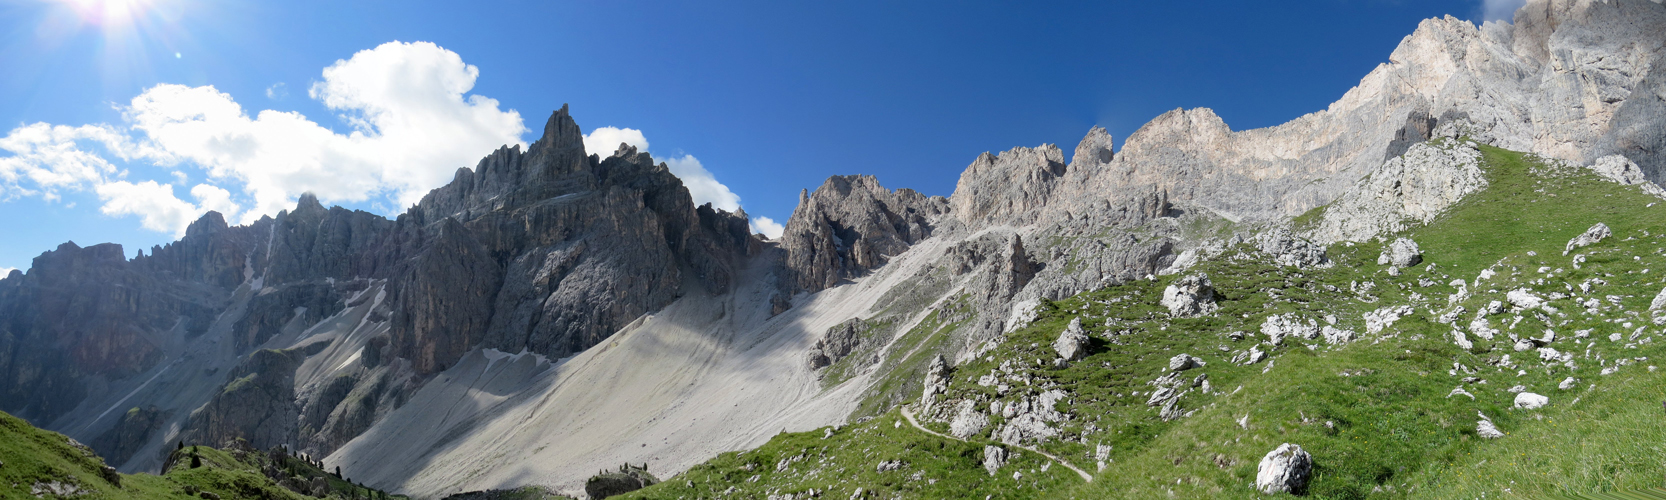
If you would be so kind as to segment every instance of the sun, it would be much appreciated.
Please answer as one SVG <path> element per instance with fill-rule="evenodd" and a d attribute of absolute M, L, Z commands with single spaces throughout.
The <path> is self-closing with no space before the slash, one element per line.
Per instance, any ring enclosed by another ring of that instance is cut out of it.
<path fill-rule="evenodd" d="M 58 0 L 74 9 L 83 23 L 98 25 L 106 27 L 117 27 L 129 25 L 149 4 L 150 0 Z"/>

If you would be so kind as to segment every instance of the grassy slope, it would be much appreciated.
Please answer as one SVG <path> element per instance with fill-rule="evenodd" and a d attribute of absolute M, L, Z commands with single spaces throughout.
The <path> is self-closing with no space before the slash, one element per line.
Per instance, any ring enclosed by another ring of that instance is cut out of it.
<path fill-rule="evenodd" d="M 1048 440 L 1042 448 L 1092 472 L 1096 445 L 1111 445 L 1110 461 L 1090 485 L 1057 467 L 1039 474 L 1044 458 L 1017 450 L 1021 481 L 989 477 L 980 466 L 982 444 L 960 444 L 895 425 L 895 410 L 824 441 L 819 433 L 785 434 L 756 450 L 724 455 L 638 495 L 644 498 L 708 497 L 732 487 L 747 497 L 828 488 L 841 499 L 858 487 L 882 491 L 881 497 L 979 497 L 1250 498 L 1259 458 L 1282 442 L 1298 443 L 1313 455 L 1317 470 L 1306 494 L 1316 498 L 1536 498 L 1552 495 L 1661 486 L 1666 453 L 1663 373 L 1647 369 L 1660 355 L 1646 308 L 1663 285 L 1666 209 L 1638 189 L 1609 183 L 1581 171 L 1556 170 L 1518 153 L 1483 147 L 1490 186 L 1431 223 L 1405 233 L 1420 244 L 1426 261 L 1393 278 L 1375 263 L 1381 244 L 1333 245 L 1331 269 L 1279 269 L 1243 247 L 1191 269 L 1209 275 L 1224 298 L 1217 315 L 1173 320 L 1156 304 L 1171 277 L 1111 287 L 1048 304 L 1036 323 L 1009 336 L 997 349 L 955 368 L 949 396 L 1006 401 L 1055 383 L 1072 394 L 1058 409 L 1076 416 L 1058 425 L 1065 439 Z M 1517 288 L 1569 295 L 1548 303 L 1560 312 L 1510 312 L 1488 317 L 1501 334 L 1491 342 L 1469 334 L 1475 348 L 1465 351 L 1452 342 L 1451 327 L 1435 319 L 1449 310 L 1454 278 L 1470 283 L 1457 324 L 1465 328 L 1483 306 Z M 1276 347 L 1260 344 L 1274 361 L 1235 367 L 1227 359 L 1264 340 L 1258 329 L 1268 315 L 1288 312 L 1325 324 L 1327 314 L 1360 337 L 1351 344 L 1330 347 L 1321 340 L 1291 339 Z M 1194 390 L 1179 401 L 1192 416 L 1164 423 L 1144 401 L 1172 355 L 1183 352 L 1209 362 L 1185 375 L 1208 374 L 1213 393 Z M 1076 316 L 1095 337 L 1091 356 L 1062 370 L 1050 367 L 1052 339 Z M 1541 361 L 1536 351 L 1515 352 L 1509 334 L 1538 337 L 1548 329 L 1559 337 L 1550 347 L 1575 354 L 1574 368 Z M 1614 236 L 1580 252 L 1589 258 L 1577 271 L 1561 252 L 1566 242 L 1599 221 L 1611 226 Z M 1010 361 L 1032 380 L 1003 395 L 972 381 Z M 1405 303 L 1417 311 L 1376 334 L 1365 333 L 1363 313 Z M 1549 407 L 1531 411 L 1511 409 L 1514 385 L 1552 398 Z M 876 462 L 899 458 L 911 463 L 909 471 L 938 482 L 901 481 L 907 474 L 874 472 Z M 1488 441 L 1476 436 L 1477 411 L 1490 417 L 1508 436 Z M 779 459 L 806 453 L 815 458 L 779 474 L 773 471 Z M 1609 375 L 1598 374 L 1621 358 L 1631 362 Z M 1604 280 L 1587 294 L 1577 287 L 1591 279 Z M 1556 388 L 1569 375 L 1579 380 L 1570 391 Z M 1460 385 L 1477 397 L 1446 396 Z M 1476 280 L 1487 267 L 1498 274 L 1487 281 Z M 1600 303 L 1589 312 L 1582 302 L 1594 298 Z M 1247 332 L 1246 340 L 1230 340 L 1233 331 Z M 1463 383 L 1467 375 L 1487 383 Z"/>
<path fill-rule="evenodd" d="M 273 499 L 296 500 L 312 498 L 294 493 L 277 485 L 259 472 L 267 459 L 263 453 L 250 454 L 242 459 L 229 452 L 206 447 L 197 447 L 203 466 L 199 468 L 179 467 L 161 476 L 146 474 L 120 475 L 120 487 L 102 478 L 103 460 L 87 450 L 73 446 L 65 435 L 36 428 L 22 420 L 0 411 L 0 486 L 0 498 L 36 498 L 32 492 L 37 484 L 58 483 L 72 485 L 84 494 L 76 498 L 126 499 L 187 499 L 200 497 L 187 493 L 188 487 L 217 494 L 221 499 Z M 331 477 L 332 498 L 368 497 L 372 492 Z M 286 460 L 287 466 L 304 475 L 323 475 L 321 471 L 299 460 Z"/>

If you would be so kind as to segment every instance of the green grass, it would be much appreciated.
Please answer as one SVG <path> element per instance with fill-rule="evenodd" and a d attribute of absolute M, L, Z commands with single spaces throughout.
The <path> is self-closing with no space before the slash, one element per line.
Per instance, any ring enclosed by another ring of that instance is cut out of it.
<path fill-rule="evenodd" d="M 876 418 L 836 431 L 824 440 L 826 428 L 804 433 L 782 433 L 757 450 L 726 453 L 662 483 L 616 498 L 633 499 L 710 498 L 765 498 L 771 495 L 793 494 L 802 497 L 813 489 L 820 498 L 850 498 L 859 487 L 871 498 L 907 497 L 912 498 L 1003 498 L 1045 496 L 1061 493 L 1083 481 L 1074 473 L 1035 454 L 1015 449 L 1000 473 L 992 477 L 982 466 L 984 442 L 969 443 L 936 437 L 909 426 L 895 410 Z M 879 472 L 880 462 L 899 461 L 904 464 L 896 470 Z"/>
<path fill-rule="evenodd" d="M 71 485 L 80 492 L 75 498 L 120 499 L 201 499 L 196 492 L 210 492 L 226 500 L 245 499 L 300 500 L 310 498 L 287 490 L 266 477 L 261 471 L 270 461 L 266 453 L 229 451 L 200 446 L 195 448 L 203 466 L 194 469 L 189 466 L 191 447 L 173 453 L 173 458 L 181 463 L 162 475 L 144 474 L 119 474 L 119 485 L 103 477 L 104 462 L 89 449 L 76 447 L 64 435 L 39 429 L 18 418 L 0 411 L 0 479 L 0 498 L 35 498 L 36 487 L 52 484 Z M 329 498 L 393 498 L 376 491 L 356 486 L 329 475 L 301 460 L 286 457 L 279 466 L 303 476 L 327 476 L 334 492 Z"/>
<path fill-rule="evenodd" d="M 1261 498 L 1252 486 L 1260 457 L 1283 442 L 1299 444 L 1314 457 L 1315 471 L 1305 495 L 1314 498 L 1542 498 L 1640 490 L 1666 484 L 1666 373 L 1647 369 L 1662 356 L 1647 306 L 1666 283 L 1666 206 L 1635 188 L 1606 182 L 1582 170 L 1549 167 L 1530 155 L 1482 147 L 1489 188 L 1473 194 L 1432 222 L 1400 233 L 1420 243 L 1425 261 L 1394 276 L 1376 262 L 1382 243 L 1334 244 L 1327 252 L 1334 265 L 1324 269 L 1279 268 L 1245 245 L 1189 269 L 1209 276 L 1223 299 L 1216 315 L 1173 319 L 1157 302 L 1172 277 L 1136 281 L 1044 304 L 1037 322 L 1005 336 L 997 348 L 953 367 L 947 400 L 972 399 L 981 408 L 1059 387 L 1070 394 L 1056 409 L 1074 417 L 1051 425 L 1062 434 L 1039 447 L 1092 472 L 1097 445 L 1112 446 L 1106 468 L 1089 484 L 1063 474 L 1026 488 L 1007 488 L 982 470 L 980 446 L 933 438 L 895 423 L 894 399 L 863 407 L 860 414 L 881 416 L 823 442 L 819 432 L 782 435 L 758 450 L 725 455 L 642 493 L 645 498 L 709 497 L 733 487 L 745 497 L 830 488 L 832 497 L 847 498 L 858 486 L 881 491 L 878 497 Z M 1203 358 L 1209 365 L 1183 373 L 1189 378 L 1206 373 L 1213 392 L 1191 391 L 1178 402 L 1187 417 L 1165 422 L 1145 401 L 1171 356 L 1184 353 Z M 1280 346 L 1266 345 L 1258 329 L 1268 316 L 1285 313 L 1355 332 L 1357 341 L 1336 347 L 1319 340 L 1288 339 Z M 1492 340 L 1479 339 L 1467 326 L 1487 304 L 1520 287 L 1532 290 L 1555 310 L 1507 312 L 1487 317 L 1500 334 Z M 1061 369 L 1051 364 L 1053 339 L 1076 317 L 1093 336 L 1089 357 Z M 934 490 L 872 472 L 877 461 L 906 456 L 914 470 L 955 489 Z M 1574 354 L 1573 367 L 1542 361 L 1535 350 L 1516 352 L 1510 335 L 1536 337 L 1555 331 L 1554 349 Z M 1614 236 L 1577 252 L 1587 259 L 1576 270 L 1564 244 L 1599 221 L 1611 227 Z M 1416 310 L 1379 333 L 1366 333 L 1364 313 L 1401 304 Z M 772 473 L 781 456 L 811 455 L 820 474 Z M 1029 383 L 1011 382 L 1004 394 L 975 380 L 1006 365 Z M 1511 409 L 1516 385 L 1551 398 L 1551 405 L 1537 410 Z M 1457 322 L 1474 346 L 1461 349 L 1438 317 L 1462 306 Z M 1239 367 L 1227 361 L 1254 346 L 1271 354 L 1271 362 Z M 1476 435 L 1477 412 L 1490 418 L 1508 436 L 1488 440 Z M 902 362 L 883 380 L 919 380 L 923 368 Z M 1296 218 L 1297 228 L 1314 226 L 1326 213 L 1321 207 Z M 997 414 L 976 442 L 1004 422 Z M 1459 278 L 1469 296 L 1450 297 Z M 1557 387 L 1569 375 L 1579 380 L 1567 391 Z M 1447 396 L 1460 385 L 1476 397 Z M 942 433 L 948 426 L 937 421 L 926 425 Z"/>

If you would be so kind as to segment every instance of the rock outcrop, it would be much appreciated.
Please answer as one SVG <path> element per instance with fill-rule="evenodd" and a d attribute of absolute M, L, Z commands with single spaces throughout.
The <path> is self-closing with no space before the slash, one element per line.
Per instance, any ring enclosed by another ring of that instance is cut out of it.
<path fill-rule="evenodd" d="M 151 437 L 165 422 L 166 414 L 154 405 L 142 407 L 134 407 L 125 412 L 117 423 L 98 438 L 91 442 L 96 450 L 104 450 L 103 455 L 108 463 L 121 464 L 131 458 L 149 441 Z"/>
<path fill-rule="evenodd" d="M 787 223 L 780 241 L 786 252 L 785 266 L 790 273 L 789 285 L 792 290 L 817 291 L 833 286 L 843 279 L 857 277 L 886 263 L 890 257 L 899 254 L 915 243 L 931 235 L 936 218 L 948 210 L 947 201 L 940 197 L 927 197 L 909 189 L 887 190 L 872 176 L 833 176 L 813 193 L 801 193 L 800 203 Z"/>
<path fill-rule="evenodd" d="M 1085 357 L 1089 337 L 1081 326 L 1080 317 L 1073 319 L 1054 342 L 1053 347 L 1058 356 L 1065 361 L 1075 361 Z"/>
<path fill-rule="evenodd" d="M 1422 262 L 1422 254 L 1416 242 L 1408 238 L 1401 237 L 1396 239 L 1386 246 L 1377 259 L 1377 265 L 1390 265 L 1398 267 L 1409 267 Z"/>
<path fill-rule="evenodd" d="M 831 365 L 849 354 L 860 345 L 863 339 L 862 334 L 868 329 L 866 324 L 861 318 L 853 318 L 827 330 L 825 334 L 810 350 L 807 355 L 807 361 L 810 368 L 817 369 Z"/>
<path fill-rule="evenodd" d="M 1212 314 L 1218 307 L 1215 302 L 1216 295 L 1211 283 L 1206 275 L 1199 274 L 1185 276 L 1166 287 L 1161 300 L 1161 304 L 1169 309 L 1171 316 L 1178 317 L 1191 317 Z"/>
<path fill-rule="evenodd" d="M 658 483 L 658 479 L 649 474 L 645 466 L 641 467 L 629 464 L 625 464 L 616 471 L 603 473 L 588 479 L 585 484 L 585 491 L 589 498 L 597 500 L 627 493 Z"/>
<path fill-rule="evenodd" d="M 1403 231 L 1415 223 L 1427 223 L 1466 195 L 1486 188 L 1487 182 L 1480 168 L 1481 153 L 1474 145 L 1466 142 L 1450 141 L 1441 145 L 1422 143 L 1412 146 L 1401 156 L 1393 158 L 1341 195 L 1326 208 L 1318 225 L 1312 232 L 1312 237 L 1320 242 L 1363 241 L 1381 235 Z"/>
<path fill-rule="evenodd" d="M 178 440 L 196 444 L 223 443 L 237 438 L 246 439 L 255 447 L 270 448 L 295 442 L 299 413 L 294 394 L 294 372 L 306 355 L 302 351 L 265 349 L 255 351 L 235 370 L 227 374 L 230 381 L 210 402 L 192 412 Z"/>

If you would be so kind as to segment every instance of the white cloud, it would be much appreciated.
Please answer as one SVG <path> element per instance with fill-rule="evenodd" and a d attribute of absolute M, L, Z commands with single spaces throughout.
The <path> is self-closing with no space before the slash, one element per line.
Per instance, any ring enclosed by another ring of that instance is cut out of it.
<path fill-rule="evenodd" d="M 590 134 L 584 135 L 583 141 L 585 149 L 588 154 L 596 154 L 603 158 L 611 156 L 618 148 L 621 143 L 628 144 L 636 148 L 640 152 L 647 152 L 649 144 L 641 130 L 626 128 L 618 128 L 609 126 L 595 129 Z"/>
<path fill-rule="evenodd" d="M 751 232 L 762 234 L 772 240 L 777 239 L 784 233 L 784 227 L 770 218 L 763 216 L 759 216 L 752 219 L 750 223 Z"/>
<path fill-rule="evenodd" d="M 664 158 L 658 159 L 667 164 L 671 172 L 679 178 L 688 189 L 696 206 L 710 203 L 716 208 L 732 212 L 740 208 L 740 197 L 734 193 L 725 185 L 717 181 L 711 173 L 705 169 L 698 159 L 691 155 L 685 155 L 679 158 Z"/>
<path fill-rule="evenodd" d="M 690 193 L 696 207 L 710 202 L 716 208 L 732 212 L 740 208 L 740 197 L 719 181 L 692 155 L 684 155 L 680 157 L 661 158 L 656 156 L 655 160 L 667 164 L 669 170 L 681 180 Z M 608 126 L 595 129 L 584 137 L 584 145 L 587 153 L 596 154 L 605 157 L 612 155 L 622 143 L 636 147 L 639 152 L 647 152 L 650 144 L 641 130 Z"/>
<path fill-rule="evenodd" d="M 286 84 L 282 82 L 278 82 L 266 89 L 264 94 L 270 99 L 281 99 L 287 97 L 288 95 Z"/>
<path fill-rule="evenodd" d="M 136 215 L 140 217 L 142 227 L 155 231 L 170 233 L 177 238 L 183 236 L 188 225 L 206 211 L 213 210 L 223 213 L 237 213 L 238 206 L 230 200 L 231 193 L 225 189 L 201 183 L 190 190 L 199 203 L 194 204 L 181 200 L 174 195 L 173 186 L 150 181 L 135 183 L 124 181 L 103 183 L 96 188 L 97 194 L 104 203 L 100 210 L 104 214 L 113 216 Z"/>
<path fill-rule="evenodd" d="M 427 192 L 448 182 L 459 167 L 472 167 L 480 157 L 505 144 L 519 144 L 527 129 L 517 111 L 500 109 L 497 100 L 467 94 L 478 77 L 478 68 L 465 64 L 457 54 L 430 43 L 391 42 L 338 61 L 322 71 L 323 80 L 312 85 L 308 93 L 348 123 L 349 131 L 340 134 L 297 113 L 266 110 L 249 115 L 233 97 L 210 86 L 157 85 L 144 91 L 123 108 L 124 128 L 101 125 L 70 127 L 40 123 L 16 128 L 0 141 L 0 150 L 11 154 L 0 158 L 0 200 L 26 195 L 56 200 L 60 191 L 94 190 L 104 202 L 104 214 L 140 216 L 143 227 L 176 234 L 205 210 L 222 210 L 229 218 L 250 221 L 293 207 L 301 192 L 314 192 L 325 204 L 369 201 L 394 213 L 416 202 Z M 190 177 L 179 170 L 201 169 L 212 182 L 232 189 L 201 185 L 192 189 L 196 204 L 177 199 L 170 187 L 149 179 L 127 179 L 133 173 L 109 161 L 113 157 L 126 161 L 164 167 L 182 187 Z M 283 97 L 283 84 L 268 88 L 269 97 Z"/>
<path fill-rule="evenodd" d="M 1501 20 L 1507 22 L 1512 21 L 1516 11 L 1526 3 L 1526 0 L 1482 0 L 1483 21 L 1494 21 Z"/>
<path fill-rule="evenodd" d="M 12 155 L 0 158 L 0 199 L 9 199 L 21 196 L 39 196 L 49 201 L 59 199 L 59 191 L 77 191 L 97 183 L 108 176 L 117 174 L 120 169 L 97 153 L 83 149 L 82 144 L 101 146 L 119 157 L 131 157 L 137 151 L 120 132 L 111 127 L 103 125 L 87 125 L 76 127 L 36 123 L 15 128 L 0 140 L 0 149 Z"/>
<path fill-rule="evenodd" d="M 210 87 L 156 86 L 135 99 L 127 114 L 134 127 L 169 153 L 206 168 L 212 178 L 237 180 L 255 207 L 242 217 L 245 222 L 291 207 L 302 192 L 313 192 L 325 203 L 358 202 L 385 195 L 401 208 L 415 203 L 430 190 L 450 180 L 457 168 L 473 166 L 481 156 L 504 144 L 518 144 L 526 129 L 518 112 L 500 110 L 497 101 L 477 95 L 464 96 L 478 77 L 478 68 L 464 64 L 459 55 L 429 43 L 390 43 L 358 53 L 323 70 L 324 80 L 311 86 L 308 94 L 339 114 L 354 130 L 340 135 L 294 112 L 260 111 L 252 120 L 231 97 Z"/>

